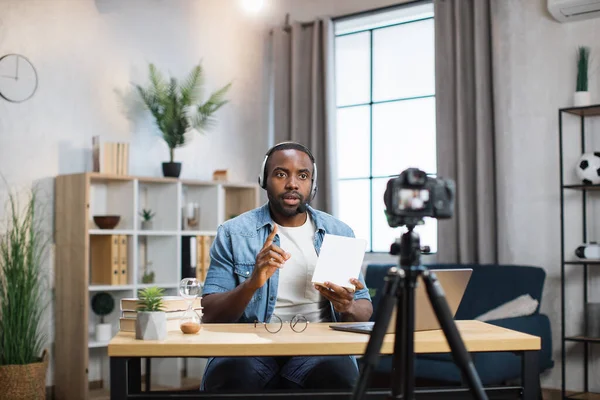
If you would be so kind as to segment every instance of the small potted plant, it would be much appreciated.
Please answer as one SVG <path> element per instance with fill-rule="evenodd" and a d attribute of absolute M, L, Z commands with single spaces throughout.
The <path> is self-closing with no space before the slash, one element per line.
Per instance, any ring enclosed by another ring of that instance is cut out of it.
<path fill-rule="evenodd" d="M 167 321 L 166 314 L 163 310 L 163 299 L 164 289 L 156 287 L 149 287 L 139 291 L 138 298 L 139 296 L 136 322 L 135 327 L 136 339 L 147 340 L 164 340 L 167 335 Z"/>
<path fill-rule="evenodd" d="M 151 230 L 152 228 L 152 219 L 155 215 L 155 213 L 150 209 L 142 209 L 141 213 L 140 211 L 140 215 L 142 218 L 141 225 L 141 229 L 144 230 Z"/>
<path fill-rule="evenodd" d="M 100 323 L 96 325 L 95 336 L 97 342 L 106 342 L 110 340 L 112 336 L 112 324 L 104 322 L 104 317 L 109 314 L 114 310 L 115 303 L 112 295 L 105 292 L 101 292 L 93 295 L 91 302 L 91 306 L 94 313 L 100 317 Z"/>
<path fill-rule="evenodd" d="M 164 177 L 179 177 L 181 170 L 181 163 L 174 161 L 174 150 L 187 144 L 190 132 L 194 130 L 203 133 L 215 124 L 214 113 L 229 101 L 224 98 L 231 85 L 231 83 L 213 92 L 205 103 L 199 100 L 204 80 L 202 65 L 195 66 L 187 78 L 181 83 L 175 78 L 165 79 L 153 64 L 149 64 L 149 71 L 150 84 L 146 88 L 136 84 L 135 86 L 144 104 L 151 113 L 162 136 L 169 149 L 170 161 L 162 164 Z"/>
<path fill-rule="evenodd" d="M 144 271 L 142 278 L 142 283 L 145 284 L 150 284 L 154 283 L 155 275 L 154 271 L 150 271 L 149 267 L 150 265 L 151 267 L 152 263 L 150 261 L 145 264 Z"/>
<path fill-rule="evenodd" d="M 583 46 L 578 48 L 577 57 L 577 72 L 576 91 L 574 95 L 574 106 L 578 107 L 591 105 L 591 96 L 588 90 L 588 76 L 589 62 L 590 48 Z"/>

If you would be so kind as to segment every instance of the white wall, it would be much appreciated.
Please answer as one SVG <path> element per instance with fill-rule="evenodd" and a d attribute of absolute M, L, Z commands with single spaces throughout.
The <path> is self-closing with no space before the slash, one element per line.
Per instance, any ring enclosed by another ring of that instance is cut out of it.
<path fill-rule="evenodd" d="M 260 160 L 266 140 L 265 89 L 263 72 L 265 48 L 266 15 L 248 15 L 236 1 L 129 0 L 27 1 L 1 0 L 0 5 L 0 45 L 4 53 L 19 52 L 32 60 L 39 73 L 39 89 L 32 99 L 20 105 L 0 101 L 0 147 L 2 151 L 0 170 L 10 182 L 23 183 L 60 174 L 84 171 L 90 167 L 89 152 L 92 135 L 100 134 L 133 141 L 131 173 L 161 176 L 160 163 L 168 157 L 167 147 L 153 133 L 154 129 L 148 113 L 128 107 L 132 83 L 147 83 L 147 64 L 153 62 L 161 70 L 183 79 L 196 62 L 204 61 L 207 92 L 232 81 L 231 103 L 218 114 L 219 124 L 209 135 L 197 137 L 189 147 L 175 151 L 177 160 L 184 162 L 182 177 L 209 178 L 215 168 L 229 168 L 235 178 L 241 180 L 254 179 L 256 172 L 247 170 L 247 166 Z M 37 161 L 24 167 L 25 156 Z"/>
<path fill-rule="evenodd" d="M 547 0 L 492 0 L 494 25 L 494 78 L 497 145 L 499 212 L 499 234 L 501 262 L 542 266 L 548 272 L 541 310 L 550 316 L 552 327 L 555 368 L 541 380 L 544 387 L 561 388 L 560 265 L 560 205 L 559 174 L 558 109 L 572 105 L 576 74 L 575 54 L 577 46 L 586 45 L 592 48 L 590 86 L 594 103 L 600 102 L 600 81 L 598 77 L 600 46 L 600 19 L 561 24 L 551 18 L 546 9 Z M 582 306 L 581 266 L 569 266 L 567 270 L 568 285 L 567 300 L 567 312 L 568 336 L 580 333 Z M 574 249 L 581 239 L 580 210 L 581 201 L 569 194 L 572 206 L 567 209 L 567 238 L 566 257 L 572 257 Z M 574 166 L 579 144 L 579 134 L 576 117 L 565 121 L 565 150 L 569 155 L 565 162 L 569 166 Z M 582 389 L 582 360 L 574 346 L 570 346 L 567 374 L 567 387 L 573 390 Z M 591 388 L 599 389 L 598 368 L 590 376 Z M 598 285 L 594 283 L 590 288 L 591 299 L 599 300 Z M 588 136 L 597 135 L 599 124 L 588 124 Z M 573 173 L 570 169 L 564 176 L 573 183 Z"/>

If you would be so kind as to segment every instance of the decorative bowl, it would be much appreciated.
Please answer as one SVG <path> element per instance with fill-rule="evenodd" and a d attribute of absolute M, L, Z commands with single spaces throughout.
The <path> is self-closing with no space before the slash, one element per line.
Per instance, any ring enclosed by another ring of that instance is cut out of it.
<path fill-rule="evenodd" d="M 116 215 L 105 215 L 103 216 L 94 216 L 93 219 L 97 226 L 101 229 L 112 229 L 116 227 L 120 220 L 120 216 Z"/>

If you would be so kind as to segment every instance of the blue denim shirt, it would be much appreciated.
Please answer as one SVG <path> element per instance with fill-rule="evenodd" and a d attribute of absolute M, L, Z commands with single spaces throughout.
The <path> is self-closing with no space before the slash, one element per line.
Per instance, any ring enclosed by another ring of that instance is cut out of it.
<path fill-rule="evenodd" d="M 271 217 L 268 202 L 264 205 L 227 221 L 219 226 L 216 237 L 210 249 L 211 263 L 205 281 L 203 296 L 214 293 L 221 293 L 230 291 L 250 277 L 254 267 L 256 257 L 262 248 L 268 236 L 274 227 L 274 222 Z M 275 308 L 277 297 L 279 270 L 277 270 L 260 289 L 256 291 L 238 322 L 253 322 L 257 320 L 263 322 L 269 322 Z M 316 227 L 314 246 L 318 255 L 325 233 L 350 237 L 354 237 L 354 233 L 349 226 L 328 214 L 314 209 L 310 205 L 307 209 Z M 361 272 L 359 279 L 365 288 L 355 292 L 354 299 L 371 299 Z M 341 317 L 330 303 L 333 322 L 341 321 Z M 274 244 L 280 246 L 280 239 L 278 233 L 273 240 Z"/>

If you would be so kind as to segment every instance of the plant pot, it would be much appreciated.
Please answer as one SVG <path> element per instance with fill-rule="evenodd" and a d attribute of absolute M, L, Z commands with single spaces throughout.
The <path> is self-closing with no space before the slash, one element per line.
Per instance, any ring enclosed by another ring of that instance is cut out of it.
<path fill-rule="evenodd" d="M 112 337 L 112 325 L 108 323 L 104 323 L 102 324 L 97 324 L 96 326 L 95 333 L 95 337 L 96 341 L 101 342 L 109 342 Z"/>
<path fill-rule="evenodd" d="M 6 365 L 0 366 L 0 392 L 3 398 L 19 400 L 46 399 L 46 376 L 49 356 L 47 350 L 44 350 L 40 361 L 33 363 L 21 365 Z"/>
<path fill-rule="evenodd" d="M 151 312 L 139 311 L 141 312 L 137 312 L 136 325 L 136 339 L 147 340 L 164 340 L 167 336 L 167 322 L 166 313 L 161 311 Z"/>
<path fill-rule="evenodd" d="M 164 162 L 162 163 L 163 175 L 166 177 L 173 177 L 177 178 L 180 176 L 181 170 L 181 163 L 179 162 Z"/>
<path fill-rule="evenodd" d="M 152 230 L 153 226 L 153 225 L 152 221 L 141 221 L 141 229 L 144 230 Z"/>
<path fill-rule="evenodd" d="M 579 107 L 591 105 L 591 93 L 588 91 L 579 91 L 574 93 L 574 105 L 575 107 Z"/>

